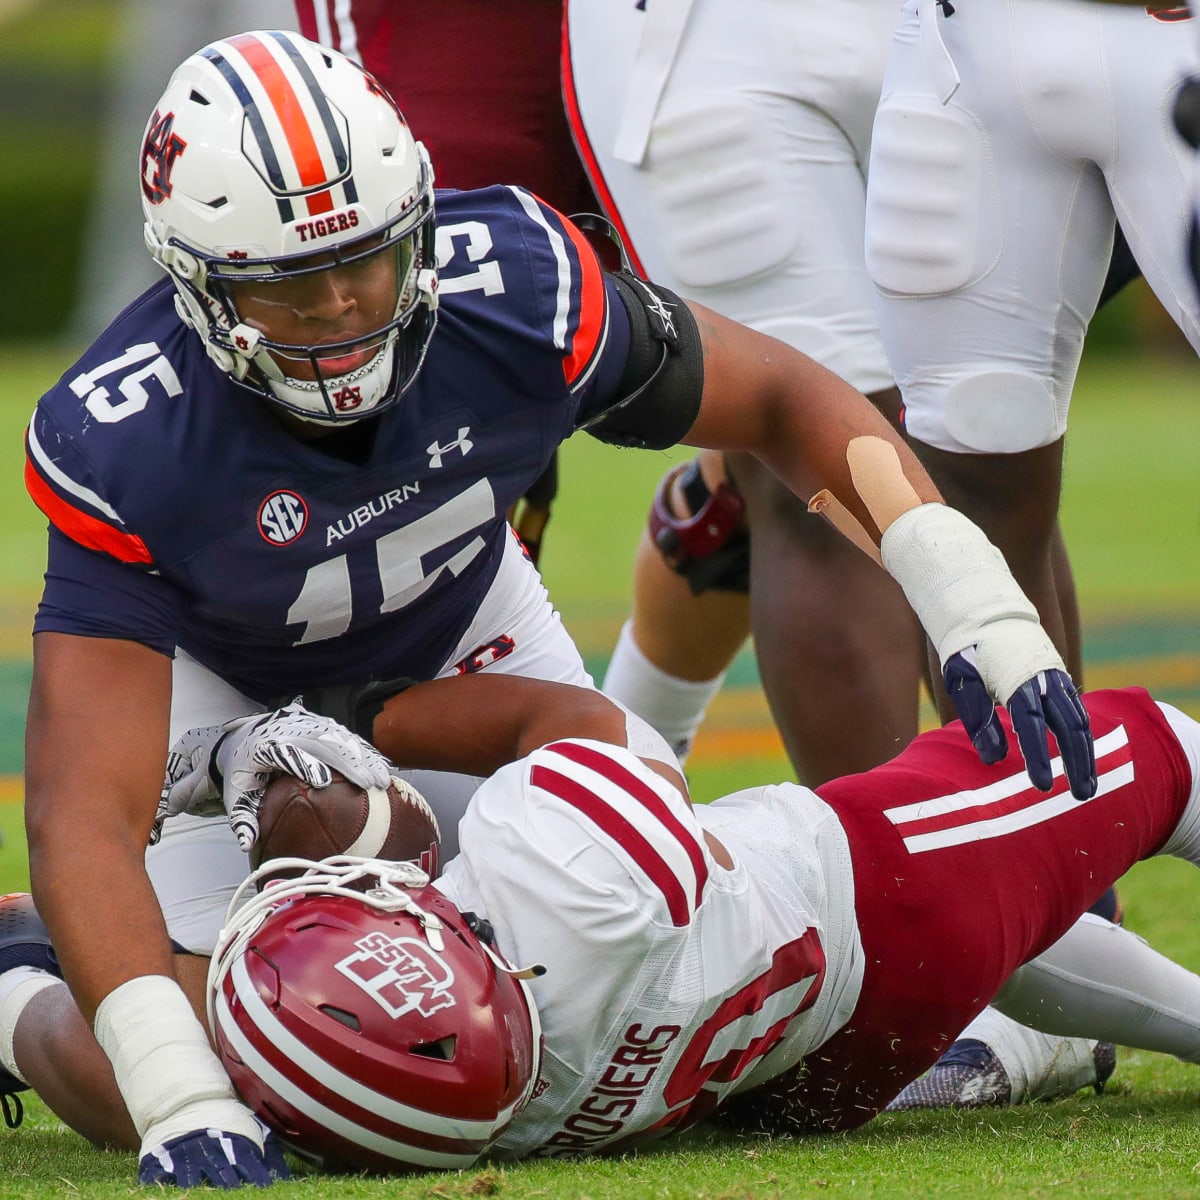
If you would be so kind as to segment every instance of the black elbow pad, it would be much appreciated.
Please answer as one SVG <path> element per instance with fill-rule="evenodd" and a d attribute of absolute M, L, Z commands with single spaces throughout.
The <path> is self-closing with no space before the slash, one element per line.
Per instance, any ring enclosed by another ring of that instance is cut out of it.
<path fill-rule="evenodd" d="M 629 357 L 616 400 L 602 410 L 582 413 L 578 427 L 612 445 L 663 450 L 678 443 L 689 431 L 699 411 L 703 389 L 703 350 L 696 320 L 684 301 L 665 287 L 645 281 L 625 270 L 611 275 L 629 317 L 631 332 Z"/>

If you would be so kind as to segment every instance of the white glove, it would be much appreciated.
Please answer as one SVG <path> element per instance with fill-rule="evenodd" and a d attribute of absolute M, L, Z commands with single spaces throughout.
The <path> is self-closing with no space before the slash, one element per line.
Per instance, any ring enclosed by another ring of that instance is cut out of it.
<path fill-rule="evenodd" d="M 247 852 L 258 837 L 258 810 L 266 785 L 277 775 L 290 773 L 318 790 L 331 784 L 334 770 L 358 787 L 387 789 L 391 764 L 373 746 L 341 725 L 294 702 L 273 712 L 237 718 L 223 725 L 186 730 L 170 752 L 152 843 L 165 817 L 184 812 L 206 817 L 227 813 L 240 847 Z"/>

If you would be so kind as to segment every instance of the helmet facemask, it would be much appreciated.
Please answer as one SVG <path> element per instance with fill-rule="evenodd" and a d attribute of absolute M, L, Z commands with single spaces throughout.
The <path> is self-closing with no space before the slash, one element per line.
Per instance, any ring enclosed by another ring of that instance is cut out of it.
<path fill-rule="evenodd" d="M 188 255 L 199 267 L 194 277 L 179 282 L 207 316 L 206 336 L 210 347 L 233 359 L 237 380 L 300 418 L 320 423 L 343 423 L 374 415 L 398 401 L 418 373 L 435 323 L 437 305 L 432 186 L 426 185 L 418 199 L 388 225 L 364 237 L 316 254 L 264 259 L 232 259 L 207 255 L 172 238 L 172 247 Z M 373 274 L 390 277 L 393 300 L 379 325 L 367 332 L 346 339 L 315 343 L 283 341 L 268 335 L 250 313 L 295 308 L 294 300 L 309 285 L 321 289 L 324 273 L 336 274 L 348 292 L 355 290 L 357 280 Z M 346 369 L 345 361 L 369 352 L 368 358 Z"/>

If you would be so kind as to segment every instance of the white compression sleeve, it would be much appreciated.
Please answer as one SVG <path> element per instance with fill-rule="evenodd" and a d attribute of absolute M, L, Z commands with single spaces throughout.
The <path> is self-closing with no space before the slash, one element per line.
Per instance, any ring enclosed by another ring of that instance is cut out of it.
<path fill-rule="evenodd" d="M 236 1098 L 231 1081 L 210 1046 L 207 1035 L 178 983 L 164 976 L 140 976 L 115 988 L 100 1004 L 94 1022 L 94 1034 L 113 1065 L 117 1084 L 142 1142 L 142 1155 L 185 1133 L 210 1129 L 243 1135 L 262 1149 L 263 1133 L 251 1112 Z"/>
<path fill-rule="evenodd" d="M 0 975 L 0 1064 L 12 1075 L 23 1083 L 29 1083 L 16 1064 L 14 1050 L 14 1042 L 16 1026 L 25 1009 L 38 993 L 53 986 L 66 986 L 61 979 L 40 968 L 26 965 L 13 968 Z"/>
<path fill-rule="evenodd" d="M 1200 1063 L 1200 977 L 1152 949 L 1143 939 L 1092 914 L 1085 914 L 1061 939 L 1040 956 L 1018 969 L 993 1001 L 1006 1015 L 1045 1032 L 1094 1039 L 1173 1055 L 1187 1061 Z"/>
<path fill-rule="evenodd" d="M 1191 775 L 1191 788 L 1189 798 L 1178 825 L 1158 853 L 1178 857 L 1200 867 L 1200 724 L 1173 706 L 1162 702 L 1156 702 L 1177 738 L 1187 760 Z"/>

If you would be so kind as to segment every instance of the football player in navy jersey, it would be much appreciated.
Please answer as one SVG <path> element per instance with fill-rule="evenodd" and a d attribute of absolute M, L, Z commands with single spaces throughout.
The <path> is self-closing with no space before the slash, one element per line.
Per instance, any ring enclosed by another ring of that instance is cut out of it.
<path fill-rule="evenodd" d="M 1008 746 L 994 703 L 1005 703 L 1035 786 L 1048 791 L 1063 769 L 1079 800 L 1096 791 L 1088 720 L 1060 659 L 998 553 L 971 523 L 945 506 L 912 455 L 862 395 L 806 357 L 625 272 L 606 273 L 577 227 L 524 190 L 508 186 L 436 195 L 429 160 L 380 84 L 345 58 L 291 33 L 265 30 L 220 40 L 189 57 L 173 74 L 148 124 L 139 165 L 148 247 L 170 277 L 130 304 L 39 403 L 27 433 L 29 493 L 51 522 L 45 592 L 36 619 L 26 762 L 26 807 L 33 892 L 73 1002 L 45 974 L 45 935 L 12 933 L 0 986 L 0 1091 L 17 1093 L 25 1075 L 63 1118 L 96 1142 L 139 1148 L 141 1179 L 179 1184 L 269 1182 L 281 1164 L 220 1068 L 195 1013 L 226 900 L 246 874 L 246 857 L 260 770 L 298 764 L 316 787 L 338 772 L 364 787 L 385 783 L 389 766 L 366 742 L 288 702 L 301 692 L 341 693 L 343 723 L 363 731 L 394 681 L 490 671 L 589 685 L 583 665 L 503 516 L 576 428 L 621 446 L 664 447 L 678 442 L 751 452 L 895 576 L 940 654 L 948 683 L 981 758 L 995 762 Z M 469 785 L 433 776 L 426 785 L 450 840 Z M 53 1052 L 19 1063 L 11 1052 L 18 1019 L 24 1044 L 46 1037 Z M 217 726 L 230 735 L 208 763 L 194 730 Z M 165 763 L 170 766 L 169 804 L 158 812 Z"/>
<path fill-rule="evenodd" d="M 439 187 L 470 189 L 502 181 L 519 183 L 564 214 L 600 211 L 572 139 L 564 111 L 559 66 L 564 0 L 509 0 L 501 7 L 489 0 L 406 0 L 402 10 L 382 0 L 296 0 L 294 7 L 300 31 L 310 39 L 340 51 L 361 64 L 403 101 L 403 110 L 436 162 Z M 508 517 L 537 565 L 558 484 L 557 455 Z"/>

